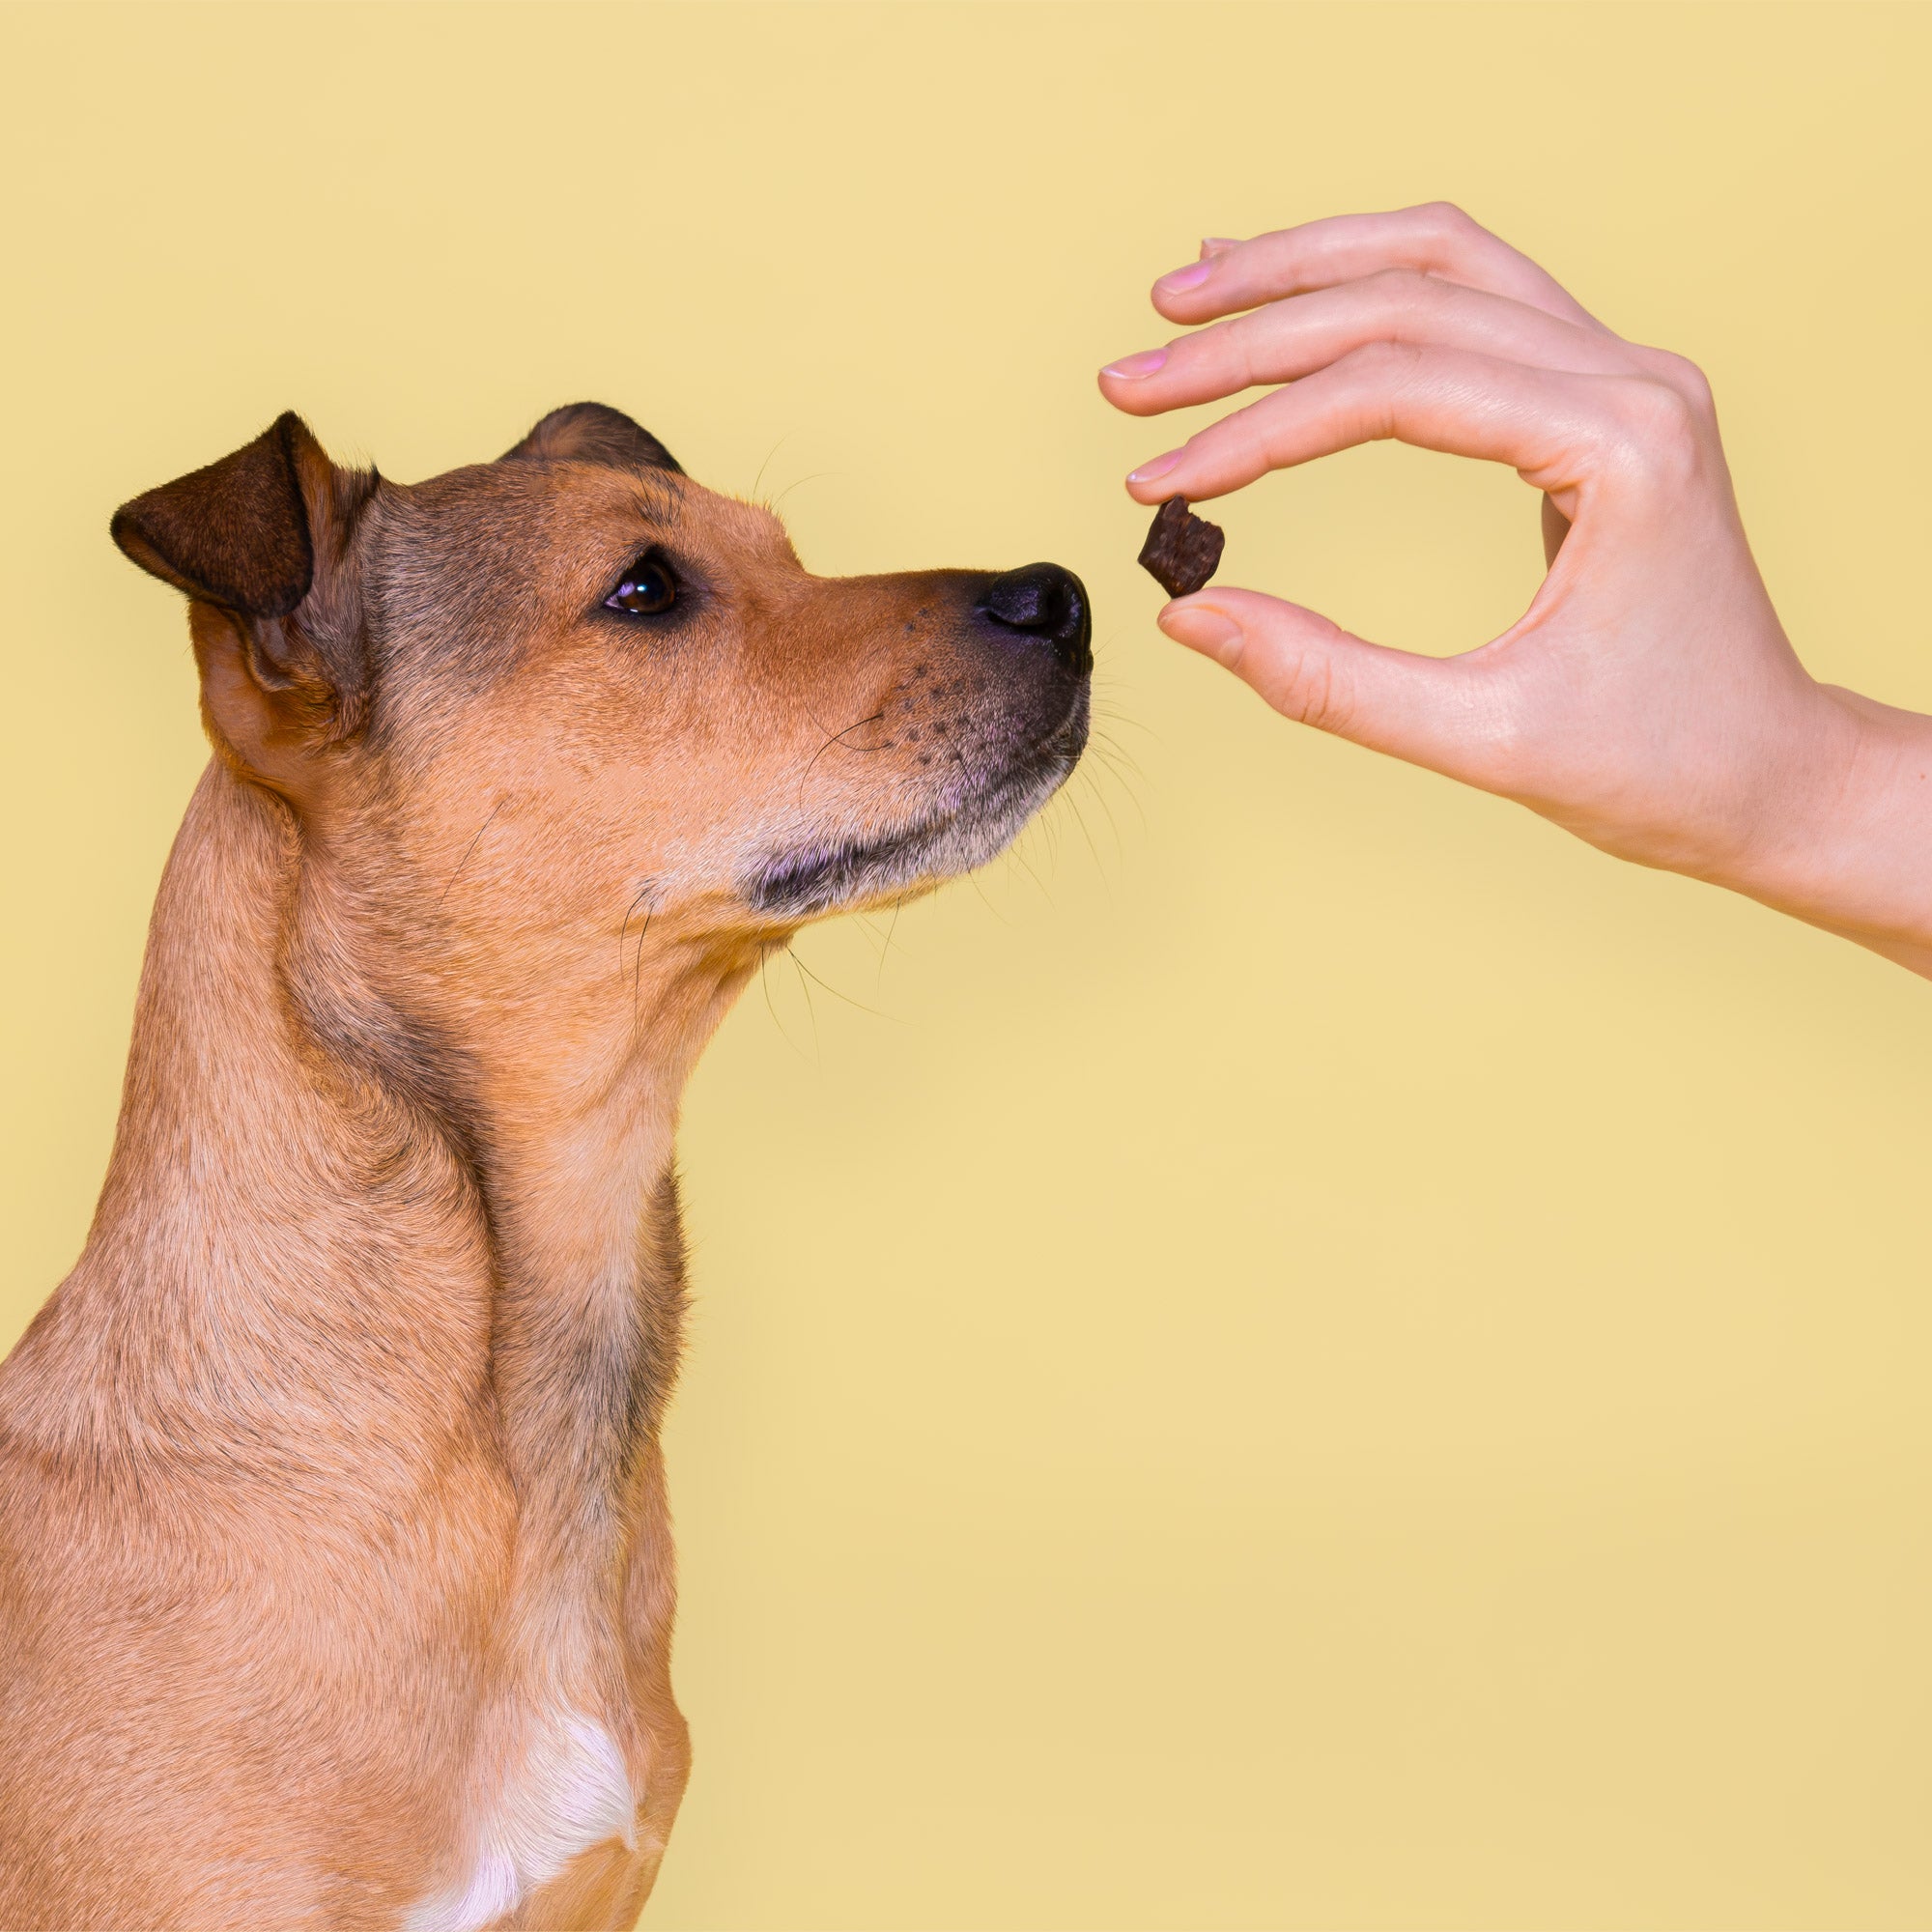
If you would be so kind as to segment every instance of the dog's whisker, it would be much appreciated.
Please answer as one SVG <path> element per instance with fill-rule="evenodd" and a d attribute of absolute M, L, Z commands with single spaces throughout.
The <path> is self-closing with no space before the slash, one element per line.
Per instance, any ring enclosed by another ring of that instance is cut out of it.
<path fill-rule="evenodd" d="M 788 439 L 789 431 L 776 440 L 761 463 L 749 495 L 751 500 L 754 502 L 759 501 L 759 489 L 766 469 Z"/>
<path fill-rule="evenodd" d="M 838 732 L 827 734 L 824 742 L 811 755 L 799 779 L 798 805 L 803 809 L 805 787 L 819 758 L 849 735 L 853 731 L 882 721 L 886 714 L 881 710 L 856 721 Z M 853 750 L 880 750 L 884 747 L 846 747 Z"/>
<path fill-rule="evenodd" d="M 783 947 L 775 947 L 767 951 L 760 963 L 760 981 L 768 1011 L 776 1028 L 788 1048 L 810 1065 L 810 1058 L 792 1036 L 773 1000 L 769 978 L 769 967 L 773 957 L 789 950 Z"/>
<path fill-rule="evenodd" d="M 798 953 L 795 943 L 788 949 L 794 964 L 800 972 L 834 997 L 875 1018 L 897 1024 L 906 1024 L 899 1017 L 881 1010 L 854 998 L 833 985 L 806 964 Z"/>
<path fill-rule="evenodd" d="M 1117 858 L 1125 858 L 1125 847 L 1120 827 L 1097 779 L 1092 773 L 1084 772 L 1079 775 L 1082 784 L 1105 815 L 1113 837 Z M 1075 803 L 1069 788 L 1069 804 Z"/>
<path fill-rule="evenodd" d="M 888 957 L 894 949 L 895 930 L 904 903 L 903 898 L 893 904 L 891 921 L 886 931 L 885 940 L 878 956 L 878 968 L 875 983 L 875 997 L 882 997 L 883 974 Z"/>
<path fill-rule="evenodd" d="M 987 895 L 981 881 L 981 874 L 977 871 L 966 874 L 967 879 L 989 911 L 1000 923 L 1010 928 L 1012 923 L 1002 914 Z"/>
<path fill-rule="evenodd" d="M 1047 904 L 1052 904 L 1051 894 L 1041 877 L 1027 858 L 1022 848 L 1024 841 L 1016 841 L 1011 850 L 1012 861 L 1023 869 Z"/>
<path fill-rule="evenodd" d="M 628 942 L 629 928 L 640 905 L 655 893 L 655 881 L 646 879 L 630 901 L 620 924 L 619 937 L 619 970 L 621 975 L 624 968 L 625 949 Z M 647 932 L 652 907 L 646 910 L 644 925 Z M 639 943 L 639 961 L 641 956 L 641 933 Z"/>
<path fill-rule="evenodd" d="M 1097 869 L 1104 874 L 1105 867 L 1098 849 L 1086 823 L 1084 816 L 1079 810 L 1077 799 L 1069 789 L 1064 794 L 1065 803 L 1080 830 Z"/>
<path fill-rule="evenodd" d="M 798 958 L 792 942 L 788 942 L 784 948 L 785 955 L 790 959 L 804 994 L 812 1030 L 813 1045 L 812 1063 L 818 1067 L 823 1069 L 822 1045 L 816 1021 L 815 1007 L 811 998 L 810 985 L 801 963 Z"/>
<path fill-rule="evenodd" d="M 446 900 L 457 880 L 469 863 L 489 825 L 501 810 L 508 798 L 506 794 L 499 798 L 477 829 L 446 884 L 437 902 L 439 911 Z"/>
<path fill-rule="evenodd" d="M 836 472 L 814 472 L 797 479 L 779 494 L 770 506 L 774 514 L 778 511 L 791 493 L 809 483 L 826 479 Z"/>

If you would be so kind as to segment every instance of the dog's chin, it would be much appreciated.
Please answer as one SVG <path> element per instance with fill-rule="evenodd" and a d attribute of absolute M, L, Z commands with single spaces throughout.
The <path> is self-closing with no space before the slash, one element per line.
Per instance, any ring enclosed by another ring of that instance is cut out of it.
<path fill-rule="evenodd" d="M 1084 696 L 1067 722 L 1012 765 L 977 781 L 951 809 L 890 832 L 819 846 L 793 847 L 777 855 L 747 884 L 744 896 L 761 916 L 789 922 L 907 897 L 980 867 L 1006 848 L 1071 773 L 1085 748 L 1089 719 Z"/>

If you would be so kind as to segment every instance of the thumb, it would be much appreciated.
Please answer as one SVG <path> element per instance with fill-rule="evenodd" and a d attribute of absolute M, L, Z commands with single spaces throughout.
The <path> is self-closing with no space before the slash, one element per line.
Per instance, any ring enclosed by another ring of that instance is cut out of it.
<path fill-rule="evenodd" d="M 1156 619 L 1163 633 L 1232 670 L 1284 716 L 1356 743 L 1481 784 L 1485 749 L 1494 742 L 1495 684 L 1472 660 L 1432 658 L 1379 646 L 1346 632 L 1317 612 L 1255 591 L 1218 587 L 1168 603 Z"/>

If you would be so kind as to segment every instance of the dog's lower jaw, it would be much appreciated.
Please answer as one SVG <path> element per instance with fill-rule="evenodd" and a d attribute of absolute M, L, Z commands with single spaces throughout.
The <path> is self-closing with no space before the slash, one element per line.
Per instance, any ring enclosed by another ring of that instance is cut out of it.
<path fill-rule="evenodd" d="M 1087 696 L 1083 690 L 1067 722 L 1009 770 L 969 788 L 947 809 L 886 833 L 786 849 L 760 865 L 742 889 L 746 903 L 756 913 L 786 920 L 799 920 L 899 896 L 912 896 L 980 867 L 1007 848 L 1072 772 L 1085 746 L 1088 726 Z"/>
<path fill-rule="evenodd" d="M 102 1762 L 70 1751 L 56 1773 L 28 1739 L 0 1741 L 0 1839 L 25 1849 L 0 1886 L 0 1923 L 216 1927 L 314 1923 L 349 1932 L 417 1925 L 628 1924 L 647 1889 L 683 1788 L 685 1735 L 668 1685 L 673 1577 L 656 1425 L 674 1365 L 683 1291 L 669 1145 L 676 1092 L 708 1017 L 678 1028 L 677 1050 L 587 1085 L 544 1039 L 523 1037 L 514 1108 L 481 1105 L 470 1153 L 305 1028 L 289 986 L 298 854 L 282 808 L 215 767 L 192 806 L 156 908 L 120 1141 L 87 1253 L 0 1376 L 0 1490 L 67 1527 L 63 1575 L 20 1577 L 34 1604 L 0 1603 L 0 1622 L 49 1630 L 47 1696 L 96 1700 Z M 112 1785 L 120 1801 L 104 1822 L 88 1794 Z"/>

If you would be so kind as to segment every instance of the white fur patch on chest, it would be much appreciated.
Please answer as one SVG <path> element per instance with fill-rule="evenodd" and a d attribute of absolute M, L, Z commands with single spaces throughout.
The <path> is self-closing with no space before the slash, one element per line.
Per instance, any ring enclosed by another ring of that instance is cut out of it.
<path fill-rule="evenodd" d="M 551 1713 L 532 1733 L 519 1762 L 503 1778 L 483 1815 L 473 1821 L 469 1879 L 415 1905 L 403 1919 L 404 1932 L 479 1932 L 510 1912 L 582 1852 L 615 1836 L 636 1849 L 636 1800 L 618 1746 L 602 1726 L 575 1712 Z"/>

